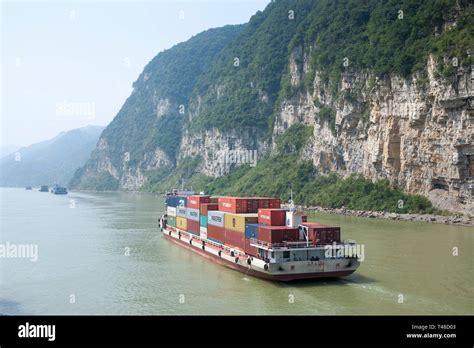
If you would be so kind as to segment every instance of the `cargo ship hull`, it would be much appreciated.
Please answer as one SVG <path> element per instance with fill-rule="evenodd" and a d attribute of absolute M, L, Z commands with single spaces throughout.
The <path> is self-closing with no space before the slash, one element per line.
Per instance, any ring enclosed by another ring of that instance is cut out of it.
<path fill-rule="evenodd" d="M 162 233 L 166 239 L 186 249 L 196 253 L 215 263 L 251 276 L 272 281 L 288 282 L 297 280 L 326 278 L 343 277 L 350 275 L 358 268 L 359 262 L 355 259 L 309 261 L 299 261 L 274 264 L 265 261 L 251 256 L 227 246 L 218 244 L 207 240 L 202 240 L 197 236 L 182 230 L 176 229 L 172 227 L 166 227 L 161 229 Z"/>

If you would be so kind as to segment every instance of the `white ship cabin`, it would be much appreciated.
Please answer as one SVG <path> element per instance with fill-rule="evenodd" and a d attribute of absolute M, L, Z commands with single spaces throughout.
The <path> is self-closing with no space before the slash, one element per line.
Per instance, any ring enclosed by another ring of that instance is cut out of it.
<path fill-rule="evenodd" d="M 298 228 L 298 226 L 302 224 L 303 221 L 302 220 L 303 215 L 304 215 L 302 211 L 292 210 L 290 208 L 290 210 L 286 212 L 286 226 L 294 228 Z"/>
<path fill-rule="evenodd" d="M 268 249 L 258 248 L 258 254 L 260 258 L 267 260 L 272 263 L 277 263 L 295 261 L 317 261 L 321 260 L 325 258 L 325 248 L 298 249 L 294 248 Z"/>

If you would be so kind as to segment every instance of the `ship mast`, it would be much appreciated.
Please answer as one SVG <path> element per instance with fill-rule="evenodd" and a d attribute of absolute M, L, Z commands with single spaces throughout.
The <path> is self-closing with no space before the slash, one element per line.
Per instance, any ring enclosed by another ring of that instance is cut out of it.
<path fill-rule="evenodd" d="M 291 187 L 290 192 L 290 198 L 289 202 L 290 210 L 291 212 L 295 212 L 296 210 L 293 199 L 293 192 Z"/>
<path fill-rule="evenodd" d="M 293 219 L 294 219 L 294 215 L 296 212 L 296 208 L 293 199 L 293 191 L 291 186 L 290 191 L 289 210 L 293 215 Z M 303 227 L 303 233 L 305 237 L 306 241 L 306 247 L 309 247 L 309 236 L 308 229 L 305 227 Z"/>

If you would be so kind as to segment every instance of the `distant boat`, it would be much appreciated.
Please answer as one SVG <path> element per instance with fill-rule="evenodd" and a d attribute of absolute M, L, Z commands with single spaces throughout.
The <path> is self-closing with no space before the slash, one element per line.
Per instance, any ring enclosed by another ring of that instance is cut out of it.
<path fill-rule="evenodd" d="M 26 186 L 26 188 L 24 189 L 28 190 L 32 190 L 32 187 L 30 186 Z"/>
<path fill-rule="evenodd" d="M 51 193 L 56 194 L 66 194 L 68 193 L 66 188 L 56 184 L 52 186 Z"/>
<path fill-rule="evenodd" d="M 38 190 L 41 192 L 49 192 L 49 187 L 46 185 L 41 185 L 40 189 Z"/>

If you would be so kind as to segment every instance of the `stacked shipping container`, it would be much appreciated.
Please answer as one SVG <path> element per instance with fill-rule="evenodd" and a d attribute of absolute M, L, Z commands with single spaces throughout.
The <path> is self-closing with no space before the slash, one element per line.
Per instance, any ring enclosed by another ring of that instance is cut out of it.
<path fill-rule="evenodd" d="M 281 206 L 281 200 L 277 198 L 259 197 L 254 198 L 258 200 L 258 208 L 261 209 L 279 209 Z"/>
<path fill-rule="evenodd" d="M 241 249 L 241 250 L 245 250 L 245 233 L 246 225 L 250 223 L 256 223 L 258 219 L 257 214 L 248 214 L 250 213 L 241 214 L 225 213 L 224 221 L 225 233 L 225 244 L 234 246 Z"/>
<path fill-rule="evenodd" d="M 281 209 L 259 209 L 258 212 L 258 223 L 273 226 L 285 226 L 286 210 L 282 209 Z"/>
<path fill-rule="evenodd" d="M 169 216 L 168 214 L 167 219 L 167 224 L 173 227 L 176 227 L 176 217 L 174 216 Z"/>
<path fill-rule="evenodd" d="M 258 256 L 258 252 L 257 248 L 251 245 L 251 239 L 258 239 L 258 230 L 259 226 L 263 226 L 264 225 L 256 224 L 246 224 L 245 233 L 245 252 L 250 255 L 253 256 Z"/>
<path fill-rule="evenodd" d="M 246 198 L 232 197 L 219 197 L 218 200 L 218 206 L 220 211 L 231 213 L 247 213 L 247 205 L 248 201 Z"/>
<path fill-rule="evenodd" d="M 263 197 L 218 197 L 219 210 L 222 211 L 232 213 L 257 213 L 259 208 L 274 209 L 279 209 L 281 205 L 280 199 Z"/>
<path fill-rule="evenodd" d="M 174 207 L 168 206 L 167 209 L 167 214 L 168 216 L 172 216 L 176 217 L 176 207 Z"/>
<path fill-rule="evenodd" d="M 176 210 L 177 200 L 176 196 L 167 196 L 166 199 L 166 208 L 167 220 L 167 224 L 173 227 L 176 227 Z"/>
<path fill-rule="evenodd" d="M 200 216 L 199 209 L 193 208 L 188 206 L 186 209 L 186 213 L 187 223 L 188 232 L 198 235 L 200 234 Z M 188 199 L 188 203 L 190 203 L 190 199 Z"/>
<path fill-rule="evenodd" d="M 207 224 L 208 222 L 207 231 L 207 238 L 216 242 L 223 244 L 225 240 L 224 221 L 224 212 L 218 211 L 208 211 L 208 215 Z"/>
<path fill-rule="evenodd" d="M 186 231 L 187 231 L 187 219 L 185 217 L 181 217 L 180 216 L 176 217 L 176 228 Z"/>
<path fill-rule="evenodd" d="M 182 217 L 186 218 L 187 214 L 187 210 L 186 207 L 176 207 L 176 216 L 181 217 Z"/>
<path fill-rule="evenodd" d="M 284 226 L 269 226 L 266 225 L 258 227 L 258 239 L 264 242 L 272 244 L 275 243 L 281 243 L 284 241 L 299 241 L 299 236 L 298 229 Z"/>
<path fill-rule="evenodd" d="M 176 196 L 176 206 L 179 207 L 186 207 L 187 205 L 187 196 Z"/>
<path fill-rule="evenodd" d="M 216 203 L 201 203 L 200 206 L 200 234 L 201 238 L 206 239 L 207 239 L 208 216 L 208 212 L 218 210 L 218 204 Z M 212 200 L 217 201 L 217 198 L 210 197 L 209 200 L 210 201 Z"/>
<path fill-rule="evenodd" d="M 254 239 L 268 243 L 281 243 L 285 241 L 297 241 L 301 238 L 296 225 L 302 224 L 308 227 L 309 238 L 314 244 L 340 242 L 340 228 L 305 222 L 306 218 L 300 214 L 294 216 L 286 210 L 281 208 L 281 203 L 280 199 L 264 197 L 212 197 L 205 195 L 171 195 L 166 197 L 168 224 L 182 230 L 201 236 L 201 238 L 238 248 L 253 256 L 258 256 L 257 248 L 250 245 L 250 240 Z"/>
<path fill-rule="evenodd" d="M 194 196 L 189 196 L 187 200 L 187 207 L 191 208 L 200 209 L 201 204 L 211 203 L 210 202 L 210 196 L 198 195 L 192 195 Z"/>
<path fill-rule="evenodd" d="M 208 211 L 211 211 L 218 210 L 218 204 L 214 203 L 204 203 L 206 204 L 201 204 L 200 209 L 200 214 L 206 216 L 207 216 Z"/>
<path fill-rule="evenodd" d="M 186 217 L 187 211 L 186 207 L 188 195 L 166 195 L 166 202 L 167 224 L 170 226 L 183 230 L 188 231 L 188 222 Z"/>
<path fill-rule="evenodd" d="M 331 244 L 334 242 L 340 242 L 340 227 L 333 227 L 321 224 L 308 222 L 302 222 L 303 225 L 308 227 L 308 238 L 315 244 Z"/>

